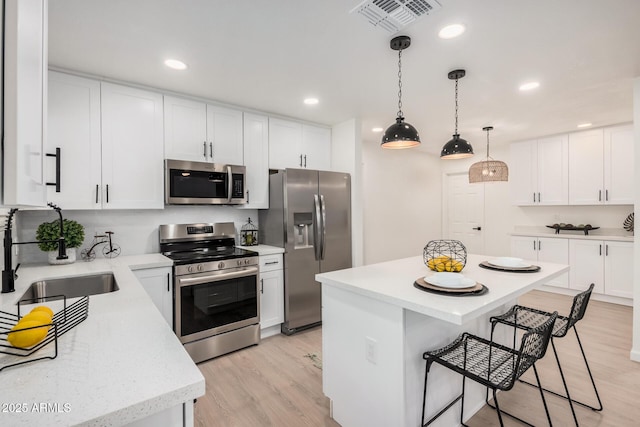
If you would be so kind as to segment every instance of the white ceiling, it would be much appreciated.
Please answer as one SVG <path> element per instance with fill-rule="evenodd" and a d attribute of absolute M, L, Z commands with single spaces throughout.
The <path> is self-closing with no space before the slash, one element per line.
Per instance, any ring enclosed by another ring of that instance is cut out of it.
<path fill-rule="evenodd" d="M 388 48 L 392 35 L 371 25 L 361 16 L 349 13 L 362 0 L 49 0 L 49 62 L 54 66 L 209 98 L 231 104 L 330 125 L 354 118 L 361 119 L 365 143 L 377 144 L 382 136 L 369 131 L 374 126 L 386 127 L 393 123 L 397 112 L 397 52 Z M 632 80 L 640 75 L 640 0 L 439 0 L 443 7 L 429 16 L 424 16 L 399 33 L 411 36 L 413 45 L 403 52 L 403 110 L 406 120 L 418 129 L 422 140 L 421 150 L 436 154 L 454 131 L 454 82 L 446 78 L 449 71 L 463 67 L 468 73 L 459 83 L 459 134 L 475 146 L 476 153 L 484 155 L 484 126 L 493 125 L 492 144 L 575 130 L 578 123 L 591 122 L 596 126 L 632 121 Z M 468 30 L 459 38 L 444 41 L 436 36 L 441 26 L 462 22 Z M 176 58 L 188 63 L 189 69 L 181 72 L 164 67 L 165 58 Z M 540 88 L 527 94 L 517 91 L 520 83 L 533 79 L 541 82 Z M 316 96 L 321 102 L 315 106 L 302 105 L 303 97 Z"/>

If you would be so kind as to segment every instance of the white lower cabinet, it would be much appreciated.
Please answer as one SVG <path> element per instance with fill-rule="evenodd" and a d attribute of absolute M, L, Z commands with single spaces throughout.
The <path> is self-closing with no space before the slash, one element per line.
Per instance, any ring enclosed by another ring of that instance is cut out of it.
<path fill-rule="evenodd" d="M 580 290 L 587 289 L 592 282 L 595 286 L 594 292 L 618 297 L 633 298 L 632 268 L 633 264 L 633 242 L 582 240 L 570 240 L 569 246 L 571 263 L 570 278 L 570 288 Z"/>
<path fill-rule="evenodd" d="M 516 236 L 512 236 L 511 241 L 511 252 L 512 256 L 521 258 L 532 261 L 551 262 L 565 264 L 569 264 L 568 242 L 567 239 L 561 239 L 540 237 Z M 567 288 L 569 287 L 569 275 L 566 273 L 558 277 L 550 280 L 546 285 Z"/>
<path fill-rule="evenodd" d="M 281 324 L 284 320 L 284 287 L 283 258 L 282 254 L 260 255 L 260 328 L 264 329 Z"/>
<path fill-rule="evenodd" d="M 139 270 L 135 270 L 134 273 L 156 306 L 162 314 L 169 325 L 173 330 L 173 291 L 172 271 L 171 267 L 161 267 Z"/>

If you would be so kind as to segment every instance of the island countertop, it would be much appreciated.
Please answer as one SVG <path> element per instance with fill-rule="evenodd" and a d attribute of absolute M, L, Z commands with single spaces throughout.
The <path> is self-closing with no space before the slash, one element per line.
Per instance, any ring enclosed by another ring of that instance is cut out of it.
<path fill-rule="evenodd" d="M 421 256 L 413 257 L 320 274 L 316 274 L 316 280 L 324 285 L 333 286 L 438 319 L 461 325 L 506 303 L 553 278 L 568 271 L 569 265 L 540 262 L 531 262 L 541 267 L 540 272 L 530 273 L 496 271 L 481 268 L 479 264 L 492 258 L 484 255 L 468 254 L 466 265 L 461 273 L 488 287 L 489 293 L 479 296 L 455 297 L 430 293 L 415 288 L 413 284 L 416 279 L 434 274 L 424 263 Z"/>
<path fill-rule="evenodd" d="M 112 272 L 120 289 L 112 293 L 89 296 L 89 317 L 58 339 L 58 357 L 52 360 L 42 360 L 16 367 L 10 367 L 0 372 L 0 404 L 6 405 L 6 410 L 0 413 L 0 424 L 13 426 L 24 425 L 123 425 L 189 401 L 204 394 L 205 390 L 204 378 L 131 270 L 159 267 L 171 267 L 172 261 L 158 253 L 98 260 L 57 266 L 39 265 L 20 267 L 14 293 L 0 295 L 0 310 L 16 314 L 16 302 L 33 281 L 45 279 Z M 49 351 L 53 344 L 49 344 L 39 352 Z"/>

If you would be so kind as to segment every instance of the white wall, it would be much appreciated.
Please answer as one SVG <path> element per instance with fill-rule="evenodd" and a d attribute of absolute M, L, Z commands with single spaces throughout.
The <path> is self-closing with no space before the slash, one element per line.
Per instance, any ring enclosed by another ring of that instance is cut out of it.
<path fill-rule="evenodd" d="M 381 148 L 378 142 L 364 142 L 363 147 L 363 168 L 364 238 L 364 263 L 368 264 L 406 257 L 422 255 L 422 250 L 430 240 L 441 238 L 441 176 L 439 159 L 416 149 L 390 150 Z"/>
<path fill-rule="evenodd" d="M 633 333 L 633 339 L 631 355 L 631 359 L 640 362 L 640 239 L 634 239 L 634 271 L 633 275 L 634 291 Z M 637 211 L 640 206 L 640 171 L 638 165 L 640 165 L 640 78 L 636 78 L 634 82 L 634 122 L 635 144 L 635 207 Z"/>
<path fill-rule="evenodd" d="M 361 127 L 360 119 L 351 119 L 336 125 L 332 129 L 331 160 L 332 170 L 336 171 L 350 173 L 351 177 L 352 245 L 352 263 L 353 267 L 362 265 L 364 261 L 363 220 L 362 152 Z"/>
<path fill-rule="evenodd" d="M 159 243 L 158 228 L 160 224 L 188 223 L 205 222 L 234 222 L 238 237 L 241 226 L 247 222 L 247 218 L 251 217 L 253 223 L 259 226 L 257 210 L 241 209 L 228 206 L 167 206 L 162 210 L 125 210 L 63 211 L 63 218 L 68 219 L 73 219 L 85 226 L 85 241 L 81 248 L 89 247 L 95 234 L 102 234 L 106 231 L 114 231 L 113 240 L 121 246 L 121 255 L 130 255 L 159 252 Z M 36 229 L 40 223 L 52 221 L 59 217 L 52 209 L 29 211 L 18 211 L 17 216 L 19 223 L 17 241 L 34 241 Z M 37 245 L 20 245 L 19 262 L 25 263 L 46 262 L 46 253 L 40 251 Z M 102 256 L 98 250 L 98 257 Z"/>

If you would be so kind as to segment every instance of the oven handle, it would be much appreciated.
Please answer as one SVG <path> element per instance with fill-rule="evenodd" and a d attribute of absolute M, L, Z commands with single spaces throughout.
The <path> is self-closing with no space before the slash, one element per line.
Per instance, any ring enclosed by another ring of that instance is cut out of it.
<path fill-rule="evenodd" d="M 228 202 L 231 202 L 232 197 L 233 183 L 233 177 L 232 173 L 231 166 L 227 165 L 226 170 L 227 168 L 227 174 L 228 186 L 227 191 L 228 189 Z"/>
<path fill-rule="evenodd" d="M 200 274 L 195 277 L 182 277 L 178 278 L 177 283 L 178 287 L 190 286 L 205 283 L 210 283 L 240 277 L 244 277 L 258 274 L 258 267 L 253 266 L 251 267 L 245 267 L 228 272 L 218 272 L 204 273 Z"/>

